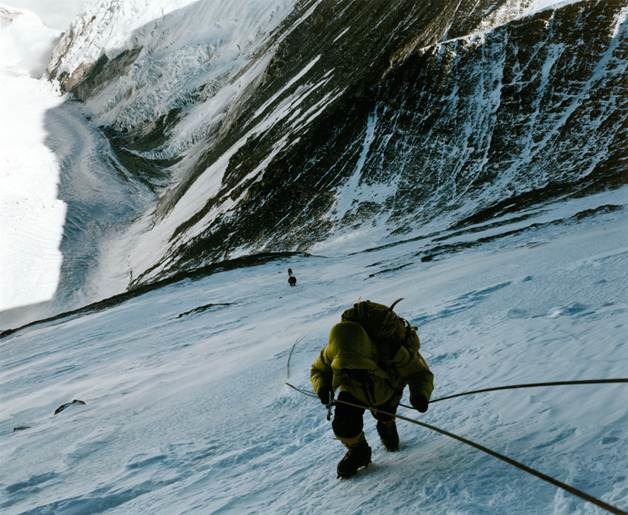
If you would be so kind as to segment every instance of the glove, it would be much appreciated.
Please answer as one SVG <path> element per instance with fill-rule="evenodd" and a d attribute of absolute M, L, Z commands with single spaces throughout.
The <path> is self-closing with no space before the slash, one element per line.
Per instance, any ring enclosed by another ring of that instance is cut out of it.
<path fill-rule="evenodd" d="M 328 406 L 330 403 L 332 392 L 329 388 L 325 387 L 321 387 L 317 392 L 317 394 L 320 400 L 323 405 Z"/>
<path fill-rule="evenodd" d="M 419 393 L 411 393 L 410 398 L 410 402 L 413 407 L 422 413 L 426 412 L 428 409 L 428 399 L 423 395 Z"/>

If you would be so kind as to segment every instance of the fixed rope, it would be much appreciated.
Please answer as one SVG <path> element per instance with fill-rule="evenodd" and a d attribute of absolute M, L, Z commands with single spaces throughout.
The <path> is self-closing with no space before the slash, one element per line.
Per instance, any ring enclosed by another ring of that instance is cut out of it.
<path fill-rule="evenodd" d="M 440 428 L 436 426 L 407 417 L 375 408 L 370 408 L 363 405 L 342 400 L 337 399 L 332 403 L 336 405 L 342 404 L 368 410 L 408 422 L 430 430 L 464 443 L 536 477 L 568 492 L 613 514 L 626 515 L 627 512 L 607 503 L 580 490 L 566 483 L 562 482 L 535 469 L 473 441 Z M 318 397 L 314 393 L 297 387 L 289 383 L 285 383 L 286 385 L 300 393 L 312 397 Z"/>
<path fill-rule="evenodd" d="M 598 379 L 578 380 L 558 381 L 520 384 L 499 386 L 467 391 L 462 392 L 434 399 L 430 400 L 429 404 L 464 396 L 490 392 L 517 389 L 533 388 L 555 386 L 587 385 L 596 384 L 611 384 L 628 383 L 628 378 L 611 378 L 609 379 Z M 406 408 L 415 409 L 407 404 L 400 403 L 399 405 Z"/>
<path fill-rule="evenodd" d="M 525 388 L 530 388 L 554 386 L 579 385 L 599 384 L 620 383 L 628 383 L 628 378 L 613 378 L 609 379 L 596 379 L 580 380 L 560 381 L 520 384 L 492 387 L 462 392 L 430 400 L 430 404 L 441 401 L 474 394 L 496 391 Z"/>
<path fill-rule="evenodd" d="M 303 340 L 304 337 L 301 337 L 296 340 L 292 346 L 288 356 L 286 367 L 286 372 L 288 380 L 290 376 L 290 361 L 295 348 L 299 342 Z"/>
<path fill-rule="evenodd" d="M 585 385 L 598 384 L 611 384 L 628 383 L 628 378 L 611 378 L 609 379 L 597 379 L 575 380 L 528 383 L 490 387 L 480 389 L 465 391 L 430 400 L 429 404 L 465 396 L 496 391 L 501 391 L 515 389 L 520 389 L 544 387 L 557 386 Z M 290 350 L 287 362 L 287 380 L 290 376 L 290 361 L 295 348 L 303 339 L 303 336 L 295 341 Z M 410 409 L 415 409 L 411 406 L 401 403 L 398 405 Z M 392 308 L 398 302 L 403 299 L 394 302 Z M 296 390 L 306 394 L 306 392 L 299 389 Z M 312 393 L 314 397 L 318 396 Z M 286 383 L 293 388 L 296 388 Z"/>
<path fill-rule="evenodd" d="M 598 379 L 576 380 L 529 383 L 491 387 L 481 389 L 466 391 L 430 400 L 430 404 L 437 402 L 474 394 L 515 389 L 531 388 L 555 386 L 583 385 L 600 384 L 617 384 L 628 383 L 628 378 L 611 378 L 609 379 Z M 288 386 L 303 394 L 317 398 L 315 393 L 296 387 L 289 383 L 284 383 Z M 411 409 L 415 409 L 412 406 L 401 403 L 398 405 Z"/>

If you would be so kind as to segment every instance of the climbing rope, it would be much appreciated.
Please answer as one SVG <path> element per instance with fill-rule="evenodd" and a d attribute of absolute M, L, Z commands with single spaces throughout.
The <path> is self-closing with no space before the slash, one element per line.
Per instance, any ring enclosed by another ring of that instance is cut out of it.
<path fill-rule="evenodd" d="M 520 384 L 492 387 L 462 392 L 430 400 L 430 404 L 441 401 L 474 394 L 496 391 L 525 388 L 531 388 L 553 386 L 579 385 L 598 384 L 621 383 L 628 383 L 628 378 L 614 378 L 610 379 L 596 379 L 582 380 L 560 381 L 533 383 Z"/>
<path fill-rule="evenodd" d="M 613 514 L 626 515 L 627 512 L 609 504 L 578 489 L 524 464 L 473 441 L 430 424 L 400 415 L 342 400 L 336 399 L 333 404 L 342 404 L 372 411 L 417 425 L 464 443 L 536 477 L 568 492 Z M 586 382 L 564 381 L 559 385 L 574 384 L 595 384 L 613 382 L 628 382 L 624 379 L 623 380 L 588 380 L 596 383 Z M 289 383 L 284 384 L 300 393 L 311 397 L 318 397 L 314 393 L 297 387 Z M 457 396 L 481 392 L 473 391 L 454 395 Z M 512 385 L 516 387 L 529 387 L 533 385 Z M 493 391 L 492 387 L 481 391 Z M 536 383 L 532 386 L 539 386 L 543 383 Z M 506 389 L 509 387 L 497 387 L 497 389 Z"/>
<path fill-rule="evenodd" d="M 470 395 L 489 392 L 515 389 L 532 388 L 554 386 L 582 385 L 597 384 L 628 383 L 628 378 L 613 378 L 609 379 L 599 379 L 581 380 L 561 381 L 532 383 L 498 386 L 462 392 L 446 396 L 430 400 L 429 404 L 460 397 Z M 398 405 L 410 409 L 414 409 L 412 406 L 402 403 Z"/>
<path fill-rule="evenodd" d="M 292 346 L 288 356 L 286 368 L 287 378 L 291 377 L 290 376 L 290 361 L 295 348 L 299 342 L 303 340 L 304 337 L 301 337 L 296 340 Z"/>

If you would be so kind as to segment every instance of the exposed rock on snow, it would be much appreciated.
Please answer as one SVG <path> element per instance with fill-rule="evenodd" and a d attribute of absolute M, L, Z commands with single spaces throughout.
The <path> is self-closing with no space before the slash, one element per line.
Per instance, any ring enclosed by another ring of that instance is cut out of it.
<path fill-rule="evenodd" d="M 54 412 L 54 416 L 62 412 L 68 408 L 69 407 L 75 405 L 86 405 L 86 402 L 85 402 L 81 400 L 74 399 L 73 401 L 66 403 L 63 404 L 56 408 Z"/>

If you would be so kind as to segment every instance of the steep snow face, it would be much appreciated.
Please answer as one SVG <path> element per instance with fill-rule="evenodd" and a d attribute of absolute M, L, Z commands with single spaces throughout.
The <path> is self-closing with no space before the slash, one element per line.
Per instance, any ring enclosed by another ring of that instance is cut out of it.
<path fill-rule="evenodd" d="M 336 480 L 335 467 L 345 450 L 335 438 L 318 399 L 302 396 L 283 385 L 286 380 L 309 390 L 308 370 L 342 311 L 360 297 L 388 303 L 405 296 L 395 310 L 419 327 L 423 353 L 435 374 L 435 397 L 491 386 L 559 380 L 625 377 L 628 364 L 628 227 L 626 215 L 628 196 L 625 188 L 506 215 L 462 233 L 455 231 L 355 255 L 329 258 L 303 257 L 217 273 L 211 276 L 181 281 L 112 306 L 40 324 L 0 339 L 0 508 L 3 513 L 276 513 L 525 514 L 586 515 L 603 513 L 592 505 L 460 443 L 399 420 L 401 451 L 388 454 L 380 443 L 370 414 L 365 415 L 365 434 L 373 450 L 373 465 L 349 481 Z M 468 437 L 623 509 L 628 509 L 628 441 L 627 384 L 507 390 L 434 403 L 425 415 L 400 407 L 399 413 Z M 74 399 L 86 401 L 53 416 L 56 407 Z M 288 287 L 286 268 L 294 269 L 298 287 Z"/>
<path fill-rule="evenodd" d="M 4 73 L 24 74 L 24 72 L 33 77 L 41 77 L 50 58 L 54 44 L 60 35 L 58 31 L 46 27 L 38 16 L 30 11 L 17 9 L 6 6 L 0 5 L 0 67 Z"/>
<path fill-rule="evenodd" d="M 52 2 L 49 0 L 10 0 L 10 5 L 16 8 L 23 9 L 27 9 L 37 14 L 48 27 L 61 31 L 66 29 L 74 18 L 83 10 L 90 0 L 56 0 Z"/>
<path fill-rule="evenodd" d="M 49 300 L 54 295 L 59 281 L 62 256 L 59 248 L 67 205 L 58 198 L 59 164 L 57 157 L 45 144 L 46 133 L 44 125 L 45 112 L 57 106 L 61 102 L 48 83 L 34 79 L 41 75 L 58 33 L 45 27 L 33 13 L 0 6 L 0 246 L 0 311 Z"/>

